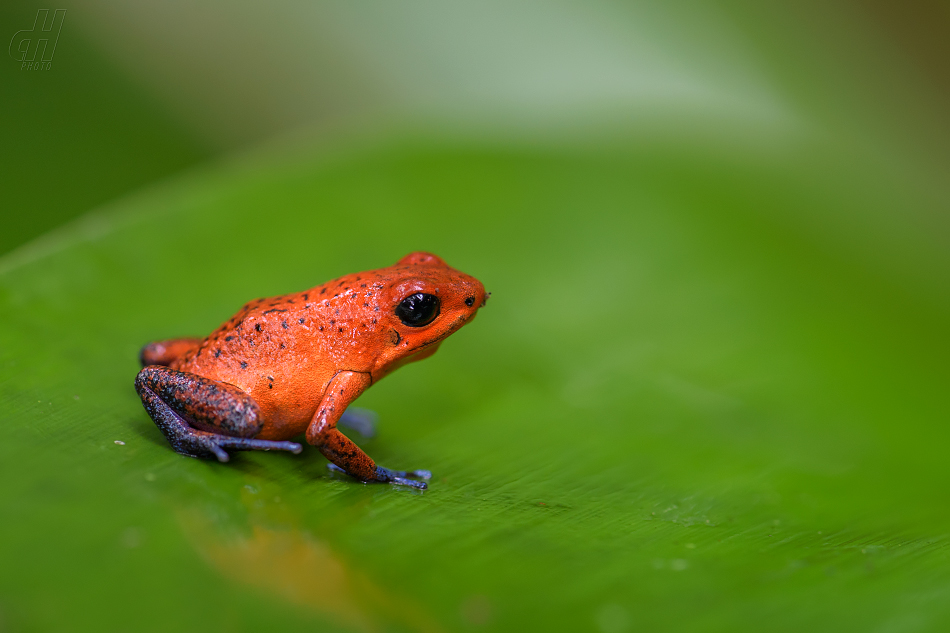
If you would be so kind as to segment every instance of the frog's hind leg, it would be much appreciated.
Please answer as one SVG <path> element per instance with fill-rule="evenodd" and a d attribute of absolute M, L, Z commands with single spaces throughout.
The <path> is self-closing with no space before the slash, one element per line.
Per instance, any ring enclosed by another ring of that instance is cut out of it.
<path fill-rule="evenodd" d="M 191 350 L 198 348 L 202 341 L 200 338 L 180 338 L 153 342 L 146 345 L 140 350 L 140 361 L 143 367 L 151 365 L 155 365 L 168 366 L 175 360 Z"/>
<path fill-rule="evenodd" d="M 303 448 L 299 443 L 251 439 L 263 428 L 258 405 L 249 395 L 232 385 L 212 380 L 193 374 L 153 365 L 143 368 L 136 377 L 135 385 L 147 412 L 177 452 L 194 457 L 214 457 L 223 463 L 230 459 L 225 449 L 244 450 L 284 450 L 299 454 Z"/>

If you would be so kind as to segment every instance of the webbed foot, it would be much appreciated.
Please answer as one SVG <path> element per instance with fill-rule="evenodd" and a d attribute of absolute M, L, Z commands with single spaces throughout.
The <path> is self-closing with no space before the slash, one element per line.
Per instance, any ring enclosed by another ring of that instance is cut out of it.
<path fill-rule="evenodd" d="M 376 470 L 376 479 L 368 483 L 376 482 L 381 483 L 389 483 L 397 485 L 403 485 L 423 490 L 427 490 L 427 483 L 417 479 L 426 480 L 431 479 L 432 475 L 430 471 L 426 470 L 398 471 L 391 470 L 377 465 Z M 347 474 L 345 470 L 333 463 L 329 463 L 328 468 L 333 471 Z"/>

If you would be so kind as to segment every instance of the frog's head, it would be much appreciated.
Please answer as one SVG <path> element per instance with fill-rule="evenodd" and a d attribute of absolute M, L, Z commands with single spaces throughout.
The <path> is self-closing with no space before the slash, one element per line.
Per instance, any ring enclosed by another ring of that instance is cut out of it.
<path fill-rule="evenodd" d="M 405 364 L 426 358 L 434 353 L 444 339 L 475 318 L 477 312 L 487 301 L 488 296 L 481 282 L 474 278 L 450 267 L 440 257 L 424 252 L 414 252 L 404 257 L 385 271 L 388 282 L 379 294 L 382 331 L 386 338 L 372 372 L 374 381 Z"/>

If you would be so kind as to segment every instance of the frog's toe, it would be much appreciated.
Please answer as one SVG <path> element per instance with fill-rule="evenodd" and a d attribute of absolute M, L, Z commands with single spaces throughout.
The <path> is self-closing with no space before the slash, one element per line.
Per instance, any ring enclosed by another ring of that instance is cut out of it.
<path fill-rule="evenodd" d="M 293 442 L 258 440 L 197 432 L 192 436 L 180 439 L 174 446 L 178 452 L 189 456 L 203 458 L 215 458 L 221 463 L 230 462 L 230 454 L 223 449 L 238 450 L 284 450 L 296 454 L 302 453 L 302 445 Z"/>
<path fill-rule="evenodd" d="M 230 457 L 228 453 L 218 446 L 213 442 L 209 442 L 208 449 L 217 459 L 219 462 L 224 463 L 229 461 Z"/>
<path fill-rule="evenodd" d="M 208 436 L 195 434 L 193 435 L 185 435 L 172 439 L 170 443 L 176 452 L 185 456 L 202 459 L 216 459 L 220 462 L 224 463 L 230 460 L 229 454 L 210 440 Z"/>
<path fill-rule="evenodd" d="M 179 453 L 193 457 L 215 459 L 221 463 L 230 462 L 230 454 L 223 449 L 238 450 L 284 450 L 296 454 L 302 453 L 302 446 L 296 443 L 246 439 L 214 434 L 207 434 L 203 433 L 172 444 Z"/>
<path fill-rule="evenodd" d="M 426 470 L 400 471 L 391 470 L 377 465 L 376 474 L 377 481 L 409 486 L 420 489 L 427 489 L 427 484 L 423 481 L 418 481 L 415 479 L 430 479 L 432 475 L 430 471 Z"/>
<path fill-rule="evenodd" d="M 427 480 L 431 479 L 432 475 L 431 471 L 422 469 L 407 471 L 396 471 L 387 469 L 383 469 L 389 477 L 407 478 Z"/>
<path fill-rule="evenodd" d="M 427 484 L 424 482 L 409 478 L 430 479 L 432 475 L 430 471 L 424 470 L 402 471 L 395 471 L 382 467 L 377 466 L 376 473 L 376 479 L 369 482 L 384 483 L 390 483 L 396 485 L 403 485 L 423 490 L 427 490 Z M 340 473 L 347 474 L 346 470 L 332 463 L 328 463 L 327 466 L 329 470 Z"/>
<path fill-rule="evenodd" d="M 388 483 L 396 485 L 403 485 L 422 490 L 426 490 L 428 486 L 425 481 L 421 481 L 399 477 L 393 477 Z"/>
<path fill-rule="evenodd" d="M 299 454 L 303 451 L 301 444 L 295 442 L 262 440 L 219 435 L 214 435 L 215 444 L 219 447 L 224 447 L 236 450 L 262 450 L 266 451 L 275 450 L 282 450 L 290 452 L 294 454 Z"/>

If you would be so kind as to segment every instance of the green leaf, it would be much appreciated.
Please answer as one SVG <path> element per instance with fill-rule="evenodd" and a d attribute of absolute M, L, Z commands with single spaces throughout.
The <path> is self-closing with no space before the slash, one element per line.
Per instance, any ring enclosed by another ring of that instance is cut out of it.
<path fill-rule="evenodd" d="M 192 174 L 102 210 L 0 259 L 0 473 L 0 561 L 0 622 L 14 630 L 323 630 L 773 630 L 938 630 L 950 624 L 947 488 L 947 258 L 927 231 L 894 218 L 895 207 L 936 205 L 928 193 L 892 178 L 839 147 L 799 139 L 729 154 L 699 142 L 632 136 L 607 146 L 551 147 L 438 140 L 409 135 L 346 151 L 274 151 Z M 208 333 L 250 298 L 299 290 L 345 273 L 384 266 L 415 249 L 430 250 L 483 281 L 493 297 L 479 317 L 427 361 L 401 369 L 360 398 L 381 417 L 378 437 L 360 443 L 374 459 L 391 468 L 429 468 L 435 474 L 427 493 L 357 482 L 330 473 L 312 447 L 300 456 L 244 452 L 225 465 L 175 455 L 146 415 L 132 387 L 139 348 L 151 339 Z"/>

